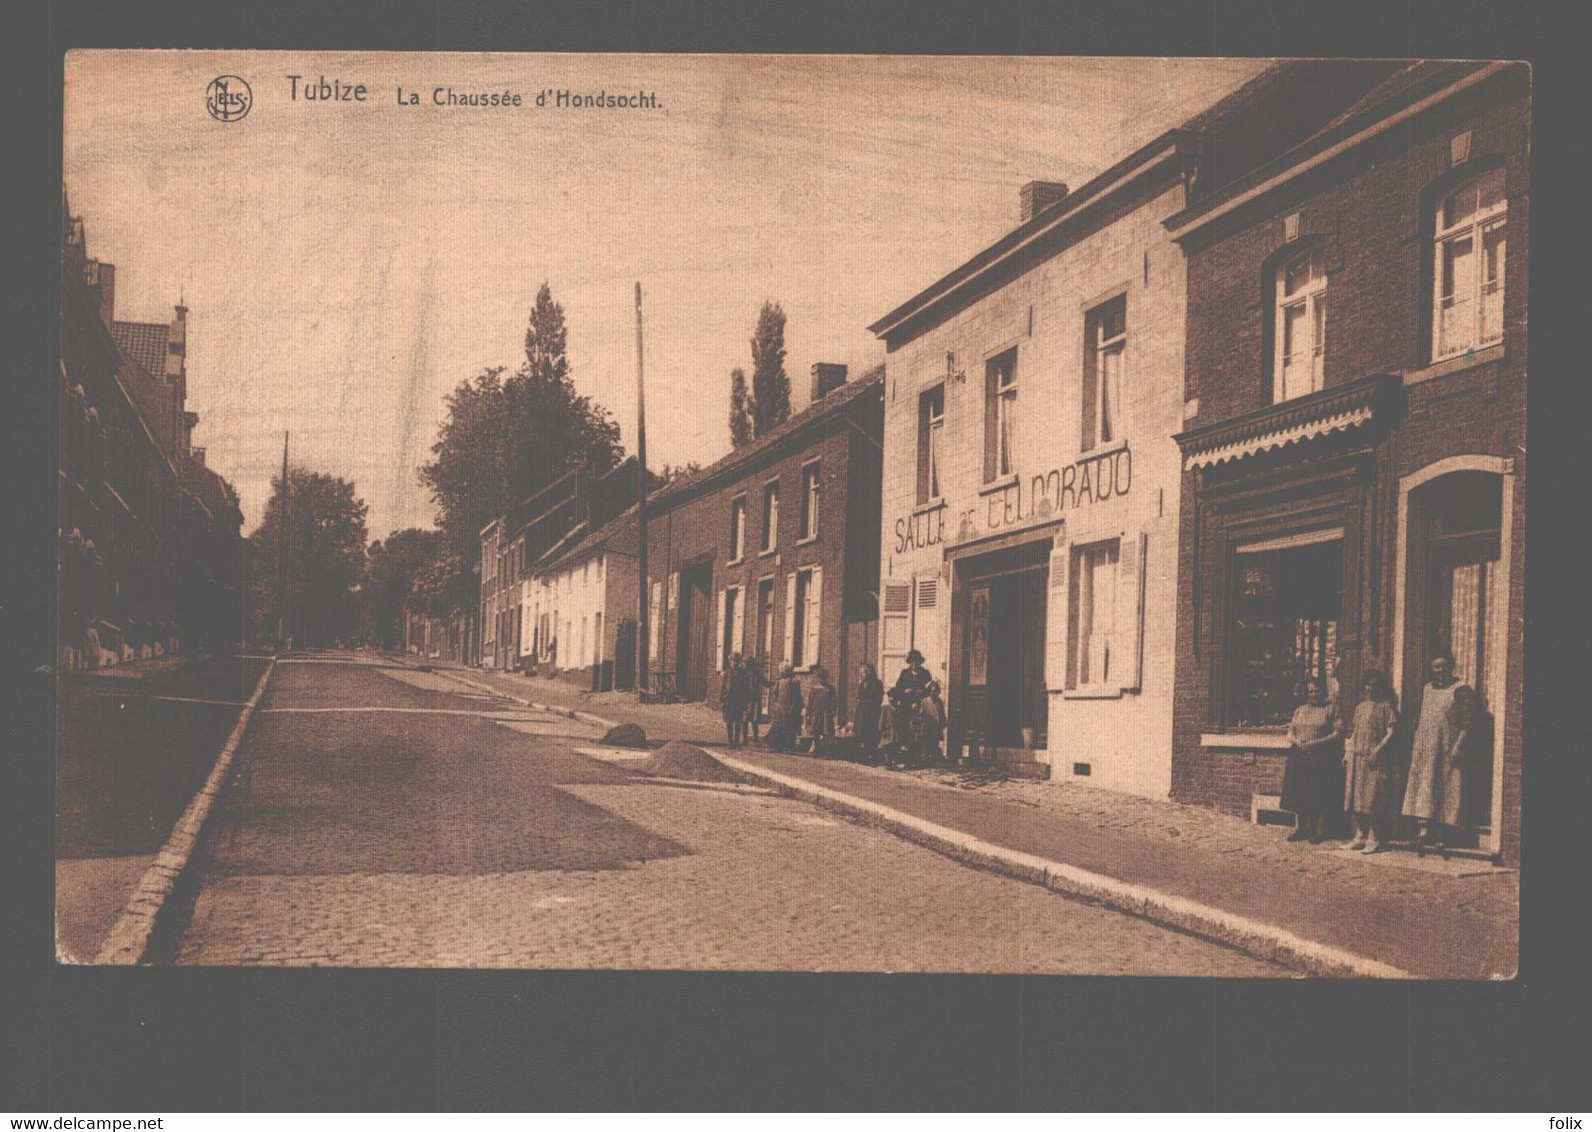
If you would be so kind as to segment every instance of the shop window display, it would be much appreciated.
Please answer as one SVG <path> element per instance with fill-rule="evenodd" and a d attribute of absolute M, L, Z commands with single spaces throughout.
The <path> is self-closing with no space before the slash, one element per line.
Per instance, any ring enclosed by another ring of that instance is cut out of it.
<path fill-rule="evenodd" d="M 1341 610 L 1342 570 L 1341 540 L 1335 539 L 1302 545 L 1278 546 L 1274 543 L 1238 548 L 1233 569 L 1228 663 L 1229 685 L 1225 723 L 1230 726 L 1285 726 L 1297 706 L 1302 703 L 1310 680 L 1327 678 L 1336 652 Z"/>

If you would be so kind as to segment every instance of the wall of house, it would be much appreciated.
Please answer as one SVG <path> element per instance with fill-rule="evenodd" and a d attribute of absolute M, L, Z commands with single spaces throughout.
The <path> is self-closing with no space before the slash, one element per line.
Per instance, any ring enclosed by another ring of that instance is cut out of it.
<path fill-rule="evenodd" d="M 867 617 L 867 601 L 847 602 L 847 590 L 871 592 L 867 565 L 848 564 L 847 521 L 860 508 L 865 517 L 878 496 L 877 459 L 853 467 L 853 429 L 839 418 L 824 422 L 811 442 L 799 449 L 758 462 L 732 480 L 673 505 L 662 499 L 648 517 L 652 668 L 674 669 L 678 648 L 681 571 L 707 563 L 711 571 L 711 638 L 714 658 L 708 673 L 707 700 L 716 706 L 722 659 L 724 592 L 731 587 L 741 587 L 741 633 L 730 649 L 749 656 L 758 653 L 756 607 L 759 581 L 772 579 L 774 594 L 772 642 L 764 652 L 765 666 L 774 670 L 789 657 L 785 643 L 792 612 L 788 605 L 789 580 L 797 570 L 815 567 L 820 571 L 817 658 L 799 669 L 805 679 L 819 665 L 828 670 L 849 711 L 847 680 L 854 674 L 856 662 L 845 645 L 847 617 Z M 799 529 L 802 468 L 816 458 L 820 468 L 820 497 L 815 538 L 801 539 Z M 769 552 L 763 552 L 762 496 L 765 483 L 779 482 L 779 521 Z M 741 495 L 746 498 L 745 546 L 740 559 L 729 561 L 732 500 Z M 862 411 L 855 401 L 845 412 Z"/>
<path fill-rule="evenodd" d="M 951 612 L 956 600 L 950 556 L 988 541 L 1032 531 L 1053 541 L 1046 607 L 1045 681 L 1049 704 L 1049 749 L 1038 753 L 1056 779 L 1070 777 L 1074 763 L 1087 763 L 1092 782 L 1149 796 L 1165 796 L 1169 788 L 1179 455 L 1172 437 L 1184 425 L 1182 388 L 1186 271 L 1182 253 L 1160 223 L 1184 205 L 1182 184 L 1168 179 L 1138 202 L 1020 276 L 889 353 L 886 364 L 881 585 L 938 577 L 932 604 L 913 609 L 912 639 L 937 677 L 953 669 Z M 1133 547 L 1142 539 L 1144 558 L 1142 624 L 1142 667 L 1137 689 L 1099 699 L 1065 693 L 1069 633 L 1067 565 L 1075 547 L 1113 538 Z M 1118 295 L 1126 295 L 1127 343 L 1125 360 L 1123 442 L 1084 448 L 1086 315 Z M 1018 419 L 1014 478 L 993 489 L 985 484 L 986 361 L 1013 346 L 1017 347 Z M 946 391 L 941 473 L 943 500 L 918 504 L 919 397 L 942 381 Z M 959 707 L 955 687 L 948 687 L 953 724 Z"/>
<path fill-rule="evenodd" d="M 1383 667 L 1394 678 L 1402 703 L 1413 703 L 1415 691 L 1401 662 L 1408 602 L 1419 597 L 1397 573 L 1410 531 L 1399 529 L 1400 486 L 1442 465 L 1506 468 L 1504 525 L 1508 640 L 1499 657 L 1508 677 L 1498 715 L 1502 782 L 1501 851 L 1508 860 L 1518 857 L 1524 542 L 1527 262 L 1529 210 L 1529 95 L 1523 66 L 1389 133 L 1189 241 L 1188 384 L 1190 428 L 1223 420 L 1268 404 L 1273 366 L 1271 268 L 1285 252 L 1287 217 L 1297 214 L 1300 239 L 1318 240 L 1326 261 L 1328 316 L 1322 379 L 1327 388 L 1373 374 L 1395 374 L 1403 385 L 1403 415 L 1376 455 L 1378 467 L 1367 493 L 1365 587 L 1376 598 L 1360 631 L 1358 668 Z M 1432 365 L 1433 206 L 1444 185 L 1493 160 L 1504 167 L 1508 215 L 1503 344 L 1468 357 Z M 1276 791 L 1281 756 L 1201 750 L 1199 735 L 1207 725 L 1212 683 L 1209 651 L 1195 648 L 1197 633 L 1217 631 L 1198 620 L 1192 599 L 1184 599 L 1178 610 L 1178 695 L 1173 796 L 1247 816 L 1254 791 Z M 1184 578 L 1209 565 L 1198 558 L 1191 480 L 1185 487 Z M 1469 159 L 1455 165 L 1455 138 L 1469 131 Z"/>

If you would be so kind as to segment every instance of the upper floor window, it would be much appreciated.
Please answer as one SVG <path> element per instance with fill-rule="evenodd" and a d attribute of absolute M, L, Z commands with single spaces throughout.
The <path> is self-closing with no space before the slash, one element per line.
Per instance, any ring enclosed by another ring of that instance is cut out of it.
<path fill-rule="evenodd" d="M 986 365 L 985 481 L 990 482 L 1015 473 L 1017 385 L 1017 351 L 1015 347 L 989 359 Z"/>
<path fill-rule="evenodd" d="M 800 503 L 800 538 L 805 539 L 817 538 L 820 489 L 820 464 L 815 461 L 802 466 L 802 491 Z"/>
<path fill-rule="evenodd" d="M 1503 168 L 1493 168 L 1443 197 L 1435 213 L 1435 270 L 1433 332 L 1433 361 L 1439 360 L 1502 341 L 1507 208 Z"/>
<path fill-rule="evenodd" d="M 770 552 L 776 547 L 779 509 L 779 486 L 777 480 L 765 484 L 763 492 L 762 537 L 761 548 L 762 552 Z"/>
<path fill-rule="evenodd" d="M 1085 362 L 1084 419 L 1083 449 L 1087 450 L 1119 441 L 1123 435 L 1123 375 L 1127 340 L 1126 319 L 1126 296 L 1119 296 L 1088 312 L 1086 319 L 1087 344 Z"/>
<path fill-rule="evenodd" d="M 1276 351 L 1274 371 L 1273 400 L 1279 403 L 1322 389 L 1322 365 L 1325 348 L 1326 294 L 1327 282 L 1324 265 L 1318 251 L 1309 251 L 1282 265 L 1278 271 L 1275 284 L 1276 300 L 1274 320 Z"/>
<path fill-rule="evenodd" d="M 745 496 L 737 496 L 732 500 L 731 507 L 729 561 L 738 562 L 743 558 L 745 545 L 744 538 L 746 503 Z"/>
<path fill-rule="evenodd" d="M 945 404 L 945 386 L 941 383 L 922 393 L 919 400 L 917 498 L 919 504 L 943 497 L 941 482 L 941 457 Z"/>

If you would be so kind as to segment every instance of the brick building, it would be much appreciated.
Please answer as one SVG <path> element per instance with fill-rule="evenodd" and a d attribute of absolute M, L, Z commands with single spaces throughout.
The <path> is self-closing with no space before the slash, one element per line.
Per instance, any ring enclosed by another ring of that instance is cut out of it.
<path fill-rule="evenodd" d="M 673 682 L 684 697 L 718 703 L 718 676 L 731 653 L 759 657 L 766 673 L 788 662 L 804 675 L 821 666 L 829 672 L 846 713 L 860 664 L 876 654 L 879 512 L 883 374 L 878 369 L 848 383 L 845 365 L 814 364 L 810 404 L 784 423 L 704 470 L 672 482 L 648 500 L 649 667 Z"/>
<path fill-rule="evenodd" d="M 60 559 L 58 640 L 61 668 L 89 667 L 165 654 L 177 649 L 229 650 L 248 634 L 248 545 L 241 533 L 242 515 L 232 486 L 205 465 L 205 452 L 191 443 L 198 415 L 187 409 L 187 308 L 179 302 L 170 323 L 143 323 L 115 319 L 116 266 L 89 258 L 82 219 L 72 216 L 63 192 L 58 441 Z"/>
<path fill-rule="evenodd" d="M 1523 65 L 1426 62 L 1392 67 L 1384 79 L 1317 129 L 1295 135 L 1285 153 L 1195 199 L 1165 225 L 1188 257 L 1187 422 L 1178 439 L 1183 456 L 1173 797 L 1245 816 L 1274 808 L 1286 743 L 1282 731 L 1308 680 L 1337 673 L 1342 709 L 1352 712 L 1361 673 L 1375 667 L 1391 675 L 1403 717 L 1414 720 L 1429 656 L 1448 649 L 1482 705 L 1463 769 L 1465 821 L 1480 848 L 1513 861 L 1519 853 L 1529 151 L 1529 76 Z"/>

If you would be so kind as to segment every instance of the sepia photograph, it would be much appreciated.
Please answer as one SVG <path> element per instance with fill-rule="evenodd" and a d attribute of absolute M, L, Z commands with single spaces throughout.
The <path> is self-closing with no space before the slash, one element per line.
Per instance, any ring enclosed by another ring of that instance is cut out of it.
<path fill-rule="evenodd" d="M 1528 263 L 1533 69 L 1514 60 L 872 55 L 453 53 L 78 49 L 65 56 L 60 227 L 54 799 L 55 955 L 59 965 L 997 974 L 1488 981 L 1517 976 L 1522 853 Z"/>

